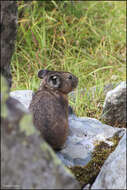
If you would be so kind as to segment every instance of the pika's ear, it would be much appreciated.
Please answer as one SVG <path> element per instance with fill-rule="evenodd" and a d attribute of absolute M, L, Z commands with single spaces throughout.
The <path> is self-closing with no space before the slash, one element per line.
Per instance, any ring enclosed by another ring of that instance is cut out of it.
<path fill-rule="evenodd" d="M 43 79 L 48 72 L 48 70 L 40 70 L 38 73 L 38 77 L 41 79 Z"/>

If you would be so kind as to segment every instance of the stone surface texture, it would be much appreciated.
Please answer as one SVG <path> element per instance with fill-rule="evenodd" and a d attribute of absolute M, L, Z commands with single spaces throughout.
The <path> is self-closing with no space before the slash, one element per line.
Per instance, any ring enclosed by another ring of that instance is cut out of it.
<path fill-rule="evenodd" d="M 18 90 L 10 92 L 10 96 L 13 97 L 21 102 L 26 109 L 28 109 L 30 102 L 32 98 L 33 92 L 32 90 Z"/>
<path fill-rule="evenodd" d="M 92 189 L 126 189 L 126 137 L 125 132 L 126 134 L 126 129 L 124 128 L 119 128 L 104 124 L 96 119 L 92 118 L 84 117 L 78 117 L 71 111 L 70 110 L 69 121 L 69 134 L 66 142 L 62 150 L 57 152 L 56 153 L 56 154 L 64 164 L 65 165 L 69 167 L 80 166 L 84 166 L 88 164 L 92 157 L 92 153 L 95 149 L 96 145 L 103 141 L 104 142 L 111 146 L 113 145 L 113 141 L 111 141 L 111 138 L 115 136 L 113 135 L 117 135 L 122 138 L 121 139 L 119 143 L 115 149 L 115 151 L 110 154 L 102 167 L 102 168 L 93 185 L 92 184 Z M 32 92 L 28 91 L 22 91 L 21 96 L 21 101 L 28 110 L 28 102 L 30 102 L 32 97 Z M 18 91 L 14 91 L 16 92 L 11 92 L 11 96 L 19 97 L 18 98 L 19 102 L 20 100 L 20 92 Z M 86 189 L 91 189 L 90 185 L 83 187 Z"/>
<path fill-rule="evenodd" d="M 121 82 L 117 87 L 107 93 L 103 107 L 103 114 L 102 112 L 103 117 L 106 122 L 107 123 L 113 126 L 114 125 L 124 127 L 126 126 L 126 82 Z"/>
<path fill-rule="evenodd" d="M 126 189 L 126 134 L 125 134 L 120 141 L 114 152 L 113 151 L 105 162 L 100 172 L 91 188 L 92 189 Z"/>
<path fill-rule="evenodd" d="M 1 126 L 1 156 L 2 154 L 1 161 L 1 188 L 4 189 L 80 189 L 79 185 L 72 174 L 62 163 L 55 154 L 54 152 L 48 145 L 40 136 L 39 131 L 37 131 L 33 125 L 32 120 L 32 116 L 28 112 L 25 107 L 23 107 L 19 101 L 13 98 L 8 96 L 7 91 L 8 93 L 7 85 L 6 81 L 2 78 L 2 85 L 1 98 L 2 110 L 1 115 L 2 119 Z"/>
<path fill-rule="evenodd" d="M 12 80 L 11 71 L 10 73 L 10 68 L 11 58 L 14 51 L 14 43 L 16 38 L 17 28 L 16 30 L 17 20 L 17 2 L 15 1 L 1 1 L 1 36 L 1 62 L 0 67 L 2 75 L 6 78 L 9 86 L 11 87 Z"/>
<path fill-rule="evenodd" d="M 103 141 L 111 146 L 113 145 L 113 142 L 109 140 L 108 139 L 108 138 L 113 137 L 116 133 L 121 135 L 122 136 L 123 136 L 125 132 L 124 128 L 114 128 L 108 125 L 106 125 L 97 120 L 93 118 L 81 117 L 77 117 L 74 115 L 70 115 L 69 118 L 69 135 L 65 144 L 65 147 L 60 151 L 57 154 L 64 164 L 70 167 L 71 166 L 85 166 L 91 159 L 91 153 L 93 152 L 96 145 Z"/>
<path fill-rule="evenodd" d="M 89 162 L 91 158 L 91 154 L 94 150 L 95 146 L 100 142 L 103 141 L 109 144 L 109 145 L 113 145 L 113 143 L 109 140 L 107 140 L 108 138 L 113 137 L 116 132 L 121 132 L 122 130 L 122 136 L 125 132 L 125 130 L 123 127 L 122 129 L 118 128 L 114 128 L 108 125 L 106 125 L 97 120 L 97 119 L 85 117 L 77 117 L 73 114 L 69 114 L 69 134 L 66 142 L 65 145 L 62 150 L 56 153 L 57 155 L 62 161 L 65 165 L 70 167 L 75 166 L 84 166 Z M 30 103 L 32 96 L 32 91 L 26 90 L 28 91 L 15 91 L 10 93 L 13 98 L 13 96 L 16 98 L 27 108 L 29 107 L 28 103 Z"/>

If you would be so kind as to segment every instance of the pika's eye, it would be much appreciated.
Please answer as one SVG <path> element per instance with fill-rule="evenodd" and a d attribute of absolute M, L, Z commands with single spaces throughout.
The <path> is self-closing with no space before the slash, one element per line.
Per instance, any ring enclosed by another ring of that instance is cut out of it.
<path fill-rule="evenodd" d="M 57 77 L 55 76 L 54 75 L 51 79 L 54 85 L 58 84 L 57 83 Z"/>
<path fill-rule="evenodd" d="M 61 83 L 60 77 L 56 75 L 52 76 L 49 78 L 49 83 L 51 87 L 59 88 Z"/>
<path fill-rule="evenodd" d="M 70 81 L 72 79 L 72 75 L 69 75 L 68 79 L 69 77 Z"/>

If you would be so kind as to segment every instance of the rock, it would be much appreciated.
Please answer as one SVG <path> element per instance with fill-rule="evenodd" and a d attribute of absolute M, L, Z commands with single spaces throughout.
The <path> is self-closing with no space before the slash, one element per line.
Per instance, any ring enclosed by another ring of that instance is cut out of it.
<path fill-rule="evenodd" d="M 107 93 L 103 107 L 102 117 L 103 117 L 106 123 L 112 125 L 112 126 L 125 127 L 126 125 L 126 82 L 121 82 L 116 88 L 112 90 Z"/>
<path fill-rule="evenodd" d="M 18 100 L 23 104 L 26 109 L 28 109 L 30 102 L 32 98 L 33 92 L 32 90 L 15 90 L 17 91 L 10 92 L 10 96 Z"/>
<path fill-rule="evenodd" d="M 64 148 L 60 151 L 56 153 L 57 155 L 62 161 L 66 166 L 71 167 L 78 165 L 79 166 L 85 166 L 91 159 L 91 154 L 94 150 L 95 147 L 99 142 L 104 141 L 110 145 L 114 144 L 109 140 L 106 140 L 111 137 L 117 132 L 121 132 L 122 136 L 125 132 L 125 129 L 114 128 L 108 125 L 103 124 L 99 121 L 95 119 L 91 118 L 83 117 L 76 117 L 71 110 L 69 107 L 71 115 L 69 115 L 69 126 L 70 128 L 69 135 L 65 144 Z M 31 95 L 29 96 L 29 91 L 14 91 L 16 92 L 11 92 L 11 96 L 12 95 L 20 101 L 20 97 L 21 97 L 21 101 L 24 105 L 27 104 L 26 107 L 28 107 L 28 102 L 30 102 L 32 96 L 32 92 L 30 92 Z"/>
<path fill-rule="evenodd" d="M 1 116 L 2 117 L 1 121 L 1 156 L 2 154 L 1 163 L 1 185 L 2 189 L 36 189 L 78 189 L 80 188 L 78 183 L 75 179 L 71 172 L 67 169 L 57 157 L 54 152 L 42 138 L 41 138 L 39 133 L 33 125 L 32 121 L 32 117 L 24 107 L 19 102 L 19 101 L 11 97 L 8 98 L 6 83 L 2 77 L 2 84 L 1 101 L 2 105 Z"/>
<path fill-rule="evenodd" d="M 125 134 L 120 141 L 114 152 L 113 151 L 105 162 L 100 172 L 91 188 L 92 189 L 126 189 L 126 134 Z"/>
<path fill-rule="evenodd" d="M 84 117 L 76 117 L 71 109 L 71 107 L 69 107 L 70 111 L 69 120 L 69 134 L 66 142 L 65 145 L 61 151 L 57 152 L 56 153 L 56 154 L 64 164 L 66 166 L 70 168 L 76 176 L 77 175 L 76 171 L 81 171 L 80 174 L 82 177 L 81 181 L 79 178 L 81 177 L 76 177 L 79 181 L 81 186 L 84 185 L 86 186 L 83 188 L 89 189 L 91 185 L 96 178 L 100 170 L 93 173 L 90 177 L 90 182 L 88 178 L 84 180 L 83 176 L 85 175 L 89 176 L 89 172 L 86 173 L 88 174 L 84 174 L 84 171 L 87 171 L 87 169 L 82 169 L 86 167 L 92 163 L 91 166 L 94 164 L 92 159 L 93 154 L 96 150 L 97 148 L 97 144 L 100 148 L 101 146 L 107 147 L 107 152 L 103 154 L 105 155 L 105 159 L 107 159 L 106 154 L 108 157 L 112 149 L 114 150 L 116 146 L 119 141 L 116 143 L 111 140 L 115 135 L 121 138 L 125 133 L 125 128 L 115 128 L 108 125 L 102 123 L 96 119 L 92 118 Z M 28 97 L 27 95 L 27 91 L 23 91 L 25 92 L 25 96 L 24 96 L 22 91 L 22 97 L 24 97 L 24 99 L 22 99 L 22 103 L 27 104 L 25 107 L 29 107 L 28 106 L 28 102 L 30 102 L 32 96 L 29 96 L 29 90 L 28 93 Z M 17 91 L 10 93 L 16 97 L 17 97 L 16 92 Z M 102 155 L 101 148 L 100 150 L 98 149 L 99 154 Z M 18 100 L 20 101 L 19 95 L 21 93 L 18 91 Z M 102 165 L 104 162 L 104 158 L 98 158 L 102 160 Z M 99 168 L 103 167 L 102 166 L 100 162 Z M 26 96 L 27 97 L 27 101 L 25 101 Z M 90 183 L 90 186 L 86 184 Z M 78 167 L 78 169 L 74 170 Z M 81 170 L 79 169 L 82 168 Z M 96 177 L 95 175 L 96 172 Z"/>
<path fill-rule="evenodd" d="M 14 51 L 14 43 L 16 38 L 17 28 L 16 30 L 17 22 L 17 2 L 15 1 L 1 1 L 1 24 L 0 22 L 1 28 L 1 62 L 0 67 L 1 73 L 7 80 L 9 87 L 11 87 L 12 80 L 12 76 L 10 70 L 10 68 L 11 58 Z"/>
<path fill-rule="evenodd" d="M 82 189 L 85 190 L 89 190 L 90 188 L 90 184 L 88 184 Z"/>
<path fill-rule="evenodd" d="M 91 155 L 95 148 L 98 143 L 103 141 L 111 146 L 114 143 L 107 139 L 111 137 L 112 137 L 117 133 L 122 133 L 119 135 L 123 136 L 125 132 L 125 129 L 114 128 L 108 125 L 103 124 L 99 121 L 95 119 L 91 118 L 83 117 L 77 117 L 74 115 L 70 115 L 69 118 L 69 125 L 70 129 L 68 138 L 64 147 L 61 151 L 57 152 L 58 157 L 60 158 L 65 165 L 69 167 L 78 166 L 85 166 L 91 159 Z"/>

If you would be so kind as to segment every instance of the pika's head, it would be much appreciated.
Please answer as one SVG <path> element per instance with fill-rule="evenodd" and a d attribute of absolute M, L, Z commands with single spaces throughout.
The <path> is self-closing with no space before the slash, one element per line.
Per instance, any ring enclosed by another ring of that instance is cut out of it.
<path fill-rule="evenodd" d="M 43 79 L 41 83 L 40 88 L 40 90 L 42 86 L 43 87 L 53 90 L 57 90 L 65 94 L 67 94 L 73 90 L 73 89 L 77 87 L 78 83 L 78 78 L 72 74 L 68 72 L 51 71 L 47 70 L 40 70 L 38 73 L 38 77 L 41 79 Z"/>

